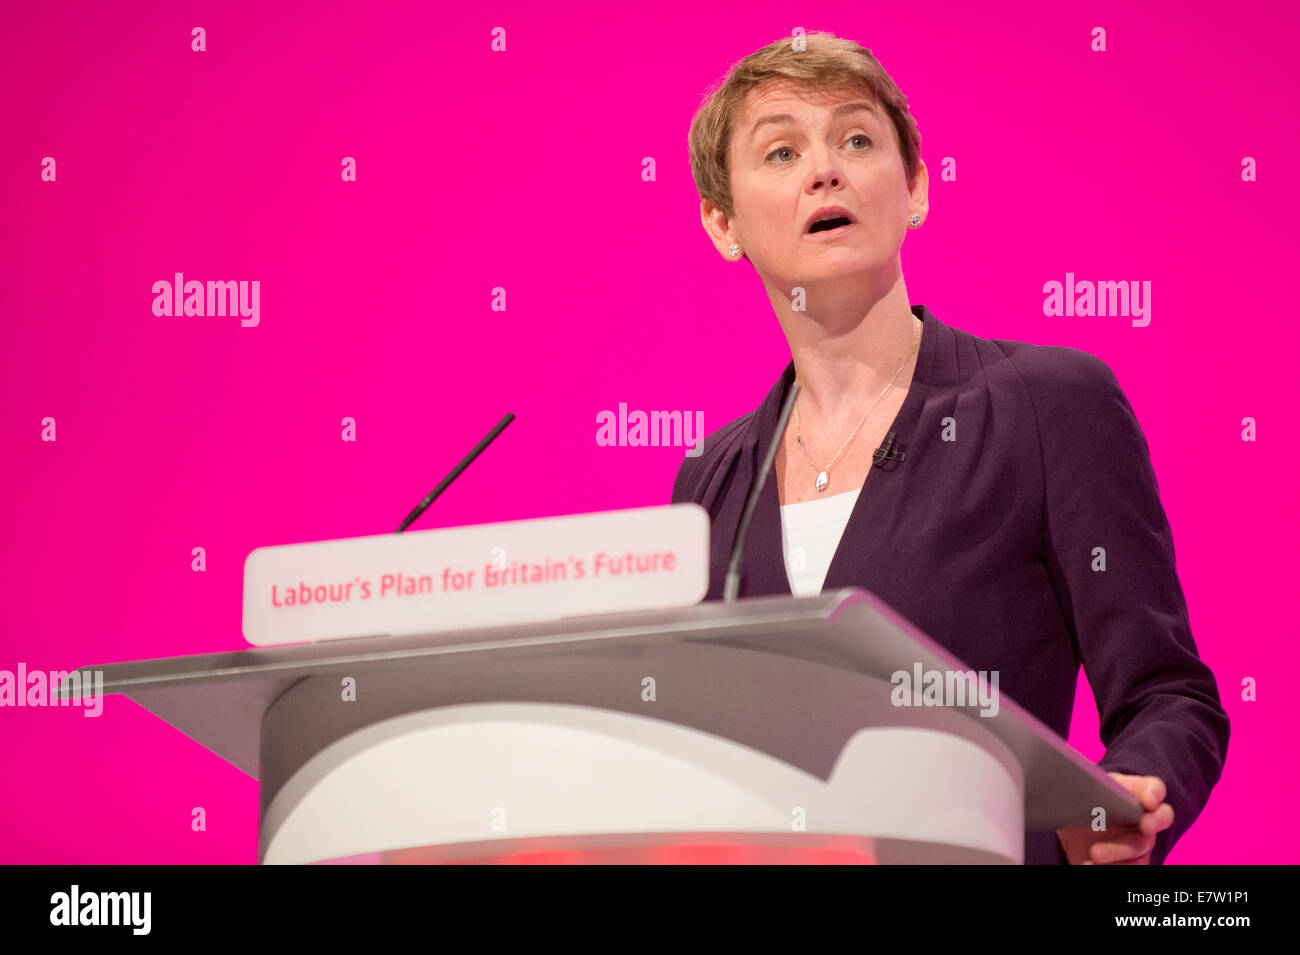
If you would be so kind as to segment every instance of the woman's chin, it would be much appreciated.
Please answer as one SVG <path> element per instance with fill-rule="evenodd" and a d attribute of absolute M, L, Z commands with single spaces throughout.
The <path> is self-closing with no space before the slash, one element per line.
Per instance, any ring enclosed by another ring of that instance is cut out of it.
<path fill-rule="evenodd" d="M 845 254 L 846 255 L 822 256 L 813 261 L 804 261 L 798 272 L 807 282 L 829 281 L 839 279 L 851 279 L 866 275 L 876 270 L 876 264 L 862 256 Z"/>

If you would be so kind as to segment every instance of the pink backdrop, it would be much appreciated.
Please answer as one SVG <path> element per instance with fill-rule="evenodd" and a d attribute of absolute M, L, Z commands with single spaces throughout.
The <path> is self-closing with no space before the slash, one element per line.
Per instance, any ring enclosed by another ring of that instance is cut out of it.
<path fill-rule="evenodd" d="M 1295 545 L 1298 515 L 1292 414 L 1299 338 L 1284 286 L 1297 258 L 1295 16 L 1285 3 L 1252 3 L 1248 15 L 1220 3 L 1082 4 L 1061 12 L 1030 2 L 976 14 L 964 4 L 817 4 L 815 16 L 789 4 L 499 5 L 86 2 L 12 6 L 0 39 L 0 241 L 3 245 L 0 417 L 3 484 L 0 669 L 43 670 L 240 648 L 242 561 L 256 546 L 386 533 L 508 409 L 519 418 L 412 529 L 667 503 L 683 449 L 597 446 L 596 413 L 628 407 L 702 411 L 706 433 L 757 406 L 788 360 L 785 341 L 750 265 L 722 263 L 702 231 L 686 153 L 686 128 L 703 91 L 738 58 L 797 29 L 831 31 L 871 47 L 911 100 L 931 174 L 930 216 L 902 252 L 909 294 L 946 322 L 985 337 L 1074 346 L 1104 358 L 1129 396 L 1150 443 L 1199 650 L 1215 671 L 1233 727 L 1224 778 L 1169 862 L 1300 862 L 1288 815 L 1295 778 Z M 130 701 L 110 696 L 97 720 L 74 708 L 0 708 L 0 862 L 255 862 L 257 783 Z M 178 272 L 198 280 L 259 280 L 261 320 L 154 316 L 152 285 Z M 1043 315 L 1043 283 L 1078 278 L 1152 282 L 1152 322 Z M 1070 741 L 1094 760 L 1101 756 L 1094 699 L 1082 679 Z M 356 418 L 358 441 L 340 440 L 342 418 Z M 191 51 L 192 27 L 205 27 L 207 52 Z M 207 831 L 191 831 L 192 807 L 206 809 Z M 1242 418 L 1257 420 L 1258 441 L 1242 441 Z M 356 158 L 357 181 L 341 180 L 343 157 Z M 193 547 L 206 548 L 207 571 L 191 570 Z M 1106 52 L 1091 50 L 1093 27 L 1106 29 Z M 1258 701 L 1241 700 L 1245 678 L 1258 681 Z M 493 288 L 507 289 L 507 310 L 491 309 Z M 41 181 L 44 157 L 55 158 L 57 180 Z M 44 418 L 55 418 L 57 441 L 41 440 Z M 1244 158 L 1256 160 L 1258 181 L 1243 181 Z M 505 29 L 506 52 L 489 47 L 496 27 Z M 655 158 L 656 180 L 642 180 L 643 158 Z"/>

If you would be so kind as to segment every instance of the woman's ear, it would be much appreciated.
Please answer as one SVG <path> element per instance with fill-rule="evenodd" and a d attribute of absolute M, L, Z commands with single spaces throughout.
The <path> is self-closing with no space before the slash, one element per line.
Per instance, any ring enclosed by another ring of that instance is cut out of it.
<path fill-rule="evenodd" d="M 928 170 L 923 160 L 918 160 L 918 167 L 916 175 L 909 186 L 910 206 L 911 211 L 920 215 L 923 223 L 928 214 Z"/>
<path fill-rule="evenodd" d="M 715 248 L 726 258 L 735 258 L 727 253 L 728 248 L 734 244 L 738 244 L 738 240 L 733 233 L 730 216 L 720 206 L 711 199 L 706 198 L 701 200 L 701 221 L 704 228 Z"/>

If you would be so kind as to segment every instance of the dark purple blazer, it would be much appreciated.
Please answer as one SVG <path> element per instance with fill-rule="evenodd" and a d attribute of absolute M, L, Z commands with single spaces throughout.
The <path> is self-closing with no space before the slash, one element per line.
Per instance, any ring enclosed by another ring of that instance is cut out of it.
<path fill-rule="evenodd" d="M 1160 863 L 1203 808 L 1224 765 L 1230 728 L 1212 673 L 1197 653 L 1175 564 L 1174 547 L 1143 432 L 1111 369 L 1101 359 L 1076 349 L 981 338 L 941 322 L 921 304 L 911 309 L 924 323 L 916 370 L 892 428 L 906 461 L 876 464 L 862 489 L 828 570 L 823 588 L 861 587 L 876 595 L 975 670 L 999 670 L 1000 689 L 1065 739 L 1068 735 L 1079 666 L 1083 666 L 1098 702 L 1104 771 L 1158 776 L 1165 781 L 1174 824 L 1158 836 L 1150 861 Z M 759 407 L 705 437 L 701 456 L 683 460 L 671 501 L 700 503 L 712 517 L 709 601 L 719 598 L 741 511 L 774 432 L 779 411 L 795 372 L 792 361 Z M 789 595 L 776 478 L 769 473 L 747 534 L 740 596 Z M 1026 832 L 1026 863 L 1062 863 L 1066 860 L 1054 832 Z"/>

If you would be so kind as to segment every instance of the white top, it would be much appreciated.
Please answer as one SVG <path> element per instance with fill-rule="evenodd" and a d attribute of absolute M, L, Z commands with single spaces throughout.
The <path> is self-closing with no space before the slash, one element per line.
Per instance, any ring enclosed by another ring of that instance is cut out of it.
<path fill-rule="evenodd" d="M 843 532 L 861 490 L 780 506 L 786 570 L 793 596 L 809 596 L 819 594 Z"/>

